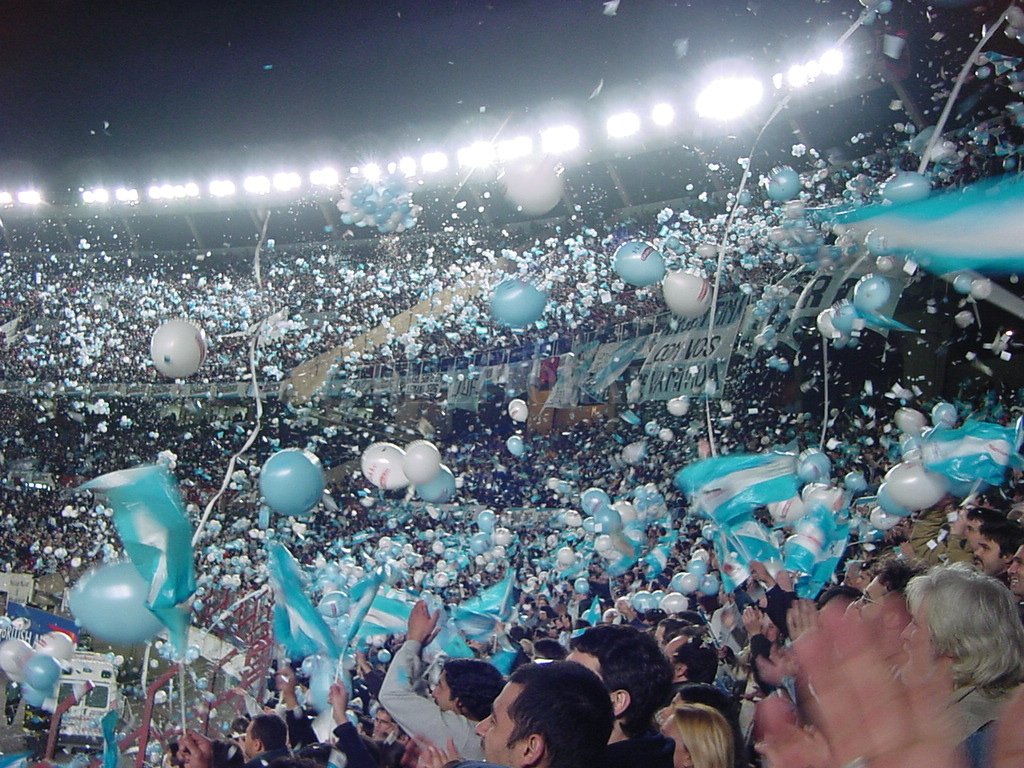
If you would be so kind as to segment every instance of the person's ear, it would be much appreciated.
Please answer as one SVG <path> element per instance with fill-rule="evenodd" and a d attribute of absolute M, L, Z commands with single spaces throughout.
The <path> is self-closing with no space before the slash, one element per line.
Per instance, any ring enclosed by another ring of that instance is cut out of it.
<path fill-rule="evenodd" d="M 533 733 L 522 740 L 520 749 L 521 761 L 521 768 L 527 768 L 538 765 L 544 760 L 547 753 L 545 740 L 541 734 Z"/>
<path fill-rule="evenodd" d="M 619 718 L 628 708 L 631 702 L 631 698 L 629 692 L 623 689 L 619 689 L 611 692 L 611 701 L 615 718 Z"/>

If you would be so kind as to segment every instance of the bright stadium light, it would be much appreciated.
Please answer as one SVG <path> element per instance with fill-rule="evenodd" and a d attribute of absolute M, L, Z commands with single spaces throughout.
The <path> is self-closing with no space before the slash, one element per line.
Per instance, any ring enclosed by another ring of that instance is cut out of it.
<path fill-rule="evenodd" d="M 674 120 L 675 116 L 675 112 L 672 106 L 665 102 L 656 104 L 652 109 L 651 114 L 651 119 L 657 126 L 664 127 L 670 125 Z"/>
<path fill-rule="evenodd" d="M 492 164 L 495 159 L 495 148 L 490 142 L 484 141 L 477 141 L 472 144 L 462 148 L 457 151 L 457 162 L 460 167 L 479 168 L 483 168 Z"/>
<path fill-rule="evenodd" d="M 760 103 L 763 96 L 763 87 L 760 81 L 752 77 L 728 77 L 714 80 L 702 90 L 697 99 L 696 108 L 699 117 L 720 120 L 730 120 L 739 117 Z"/>
<path fill-rule="evenodd" d="M 609 117 L 606 122 L 606 128 L 608 136 L 612 138 L 625 138 L 634 135 L 640 131 L 640 119 L 634 112 L 622 112 Z"/>
<path fill-rule="evenodd" d="M 139 193 L 137 189 L 131 188 L 120 187 L 115 190 L 115 198 L 118 202 L 127 203 L 134 203 L 139 201 Z"/>
<path fill-rule="evenodd" d="M 502 162 L 506 162 L 527 157 L 533 153 L 533 140 L 528 136 L 525 135 L 497 142 L 495 149 L 498 160 Z"/>
<path fill-rule="evenodd" d="M 371 163 L 364 164 L 361 169 L 359 169 L 362 176 L 372 183 L 379 181 L 382 175 L 382 168 L 376 163 Z"/>
<path fill-rule="evenodd" d="M 40 192 L 36 190 L 22 190 L 17 193 L 17 201 L 22 204 L 27 205 L 38 205 L 42 203 L 42 197 Z"/>
<path fill-rule="evenodd" d="M 0 191 L 0 205 L 8 206 L 13 204 L 14 200 L 13 196 L 8 192 L 4 191 Z"/>
<path fill-rule="evenodd" d="M 397 164 L 398 173 L 407 178 L 414 176 L 417 171 L 417 164 L 414 158 L 407 156 L 400 158 Z"/>
<path fill-rule="evenodd" d="M 315 186 L 334 186 L 338 184 L 339 179 L 339 175 L 337 170 L 331 167 L 324 167 L 310 172 L 310 183 Z"/>
<path fill-rule="evenodd" d="M 292 172 L 280 172 L 273 175 L 273 185 L 276 190 L 284 192 L 296 189 L 301 185 L 301 177 L 298 173 Z"/>
<path fill-rule="evenodd" d="M 807 69 L 804 65 L 794 64 L 788 69 L 786 79 L 791 88 L 801 88 L 807 85 L 810 79 Z"/>
<path fill-rule="evenodd" d="M 840 73 L 844 66 L 844 58 L 842 52 L 837 49 L 830 49 L 823 54 L 819 60 L 820 67 L 822 72 L 828 75 L 836 75 Z"/>
<path fill-rule="evenodd" d="M 210 195 L 214 197 L 226 197 L 235 194 L 236 190 L 235 184 L 229 180 L 214 180 L 210 182 L 208 187 Z"/>
<path fill-rule="evenodd" d="M 200 190 L 198 185 L 193 182 L 189 182 L 184 185 L 184 192 L 186 197 L 192 198 L 196 198 L 200 196 Z"/>
<path fill-rule="evenodd" d="M 83 202 L 88 204 L 97 203 L 105 203 L 109 202 L 110 196 L 108 190 L 101 188 L 97 188 L 93 189 L 87 189 L 82 192 L 82 198 Z"/>
<path fill-rule="evenodd" d="M 580 144 L 580 133 L 574 126 L 564 125 L 554 127 L 544 130 L 541 134 L 541 147 L 544 154 L 555 155 L 568 153 L 578 148 Z"/>
<path fill-rule="evenodd" d="M 243 182 L 243 189 L 250 194 L 268 194 L 271 190 L 271 182 L 266 176 L 258 175 L 246 177 Z"/>
<path fill-rule="evenodd" d="M 443 171 L 448 167 L 449 161 L 447 156 L 441 152 L 431 152 L 423 155 L 421 159 L 421 167 L 424 173 L 433 173 Z"/>

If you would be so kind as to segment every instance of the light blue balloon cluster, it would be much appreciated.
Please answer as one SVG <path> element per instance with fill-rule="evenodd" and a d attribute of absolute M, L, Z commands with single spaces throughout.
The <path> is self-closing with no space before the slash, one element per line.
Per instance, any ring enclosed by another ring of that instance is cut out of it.
<path fill-rule="evenodd" d="M 422 208 L 412 202 L 412 195 L 402 180 L 396 177 L 390 177 L 382 182 L 371 182 L 367 180 L 353 179 L 343 189 L 337 204 L 343 224 L 361 227 L 375 227 L 383 234 L 400 233 L 415 226 Z"/>

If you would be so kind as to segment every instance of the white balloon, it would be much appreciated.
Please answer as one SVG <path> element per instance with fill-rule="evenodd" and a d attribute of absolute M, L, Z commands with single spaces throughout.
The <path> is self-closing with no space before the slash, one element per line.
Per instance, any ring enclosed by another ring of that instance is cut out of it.
<path fill-rule="evenodd" d="M 672 399 L 667 402 L 667 409 L 671 415 L 678 416 L 683 416 L 688 412 L 690 405 L 688 396 L 681 396 Z"/>
<path fill-rule="evenodd" d="M 70 662 L 75 651 L 75 642 L 66 633 L 54 631 L 41 635 L 36 643 L 35 649 L 38 653 L 52 657 L 60 661 Z"/>
<path fill-rule="evenodd" d="M 903 462 L 890 469 L 884 477 L 889 496 L 894 502 L 911 511 L 918 511 L 935 505 L 946 495 L 948 488 L 944 476 L 927 471 L 922 464 L 914 462 Z"/>
<path fill-rule="evenodd" d="M 594 545 L 595 551 L 602 555 L 614 550 L 614 543 L 609 535 L 605 534 L 600 534 L 595 538 Z"/>
<path fill-rule="evenodd" d="M 207 344 L 204 331 L 195 324 L 183 319 L 174 319 L 165 322 L 157 328 L 152 337 L 150 352 L 153 364 L 162 375 L 173 379 L 189 377 L 197 372 L 205 360 L 207 352 Z"/>
<path fill-rule="evenodd" d="M 769 511 L 774 522 L 780 524 L 791 524 L 805 516 L 809 511 L 801 496 L 795 496 L 787 500 L 768 504 Z"/>
<path fill-rule="evenodd" d="M 434 444 L 426 440 L 418 440 L 409 444 L 406 448 L 403 463 L 403 470 L 408 481 L 414 484 L 421 484 L 429 482 L 437 475 L 441 464 L 441 454 Z"/>
<path fill-rule="evenodd" d="M 833 512 L 837 512 L 842 508 L 844 501 L 844 493 L 841 489 L 822 483 L 808 483 L 802 490 L 801 496 L 806 506 L 810 508 L 819 505 Z"/>
<path fill-rule="evenodd" d="M 564 193 L 563 181 L 556 168 L 550 161 L 537 160 L 535 161 L 521 161 L 506 167 L 502 179 L 508 199 L 529 216 L 540 216 L 549 212 L 561 201 Z"/>
<path fill-rule="evenodd" d="M 507 547 L 511 545 L 513 538 L 512 532 L 508 529 L 503 527 L 498 527 L 494 532 L 492 536 L 492 540 L 497 547 Z"/>
<path fill-rule="evenodd" d="M 816 324 L 819 331 L 823 338 L 827 340 L 834 340 L 840 338 L 842 334 L 836 329 L 833 323 L 834 314 L 831 307 L 820 312 L 817 317 Z"/>
<path fill-rule="evenodd" d="M 361 459 L 361 467 L 363 475 L 376 487 L 387 490 L 394 490 L 403 488 L 409 485 L 409 480 L 403 471 L 405 452 L 393 443 L 379 442 L 371 445 L 363 453 Z"/>
<path fill-rule="evenodd" d="M 709 309 L 712 298 L 712 286 L 706 278 L 691 272 L 678 270 L 667 273 L 662 283 L 663 296 L 666 304 L 672 312 L 684 318 L 691 319 L 700 317 Z"/>
<path fill-rule="evenodd" d="M 558 565 L 564 568 L 572 564 L 575 560 L 575 553 L 570 547 L 564 546 L 558 550 L 557 557 L 557 561 Z"/>
<path fill-rule="evenodd" d="M 632 503 L 623 500 L 612 503 L 612 508 L 619 513 L 622 522 L 625 526 L 638 519 L 638 511 Z"/>
<path fill-rule="evenodd" d="M 659 430 L 658 435 L 659 440 L 663 442 L 668 443 L 673 441 L 675 437 L 674 433 L 671 429 L 666 427 Z"/>
<path fill-rule="evenodd" d="M 928 424 L 928 418 L 922 413 L 914 409 L 903 407 L 896 411 L 894 418 L 895 424 L 900 430 L 906 434 L 919 437 Z"/>
<path fill-rule="evenodd" d="M 527 420 L 529 413 L 529 409 L 527 403 L 520 399 L 514 399 L 508 403 L 508 412 L 510 417 L 517 422 L 524 422 Z"/>
<path fill-rule="evenodd" d="M 701 579 L 696 574 L 687 572 L 680 579 L 680 591 L 685 595 L 693 594 L 699 588 Z"/>
<path fill-rule="evenodd" d="M 0 667 L 11 681 L 20 682 L 23 678 L 23 666 L 34 653 L 32 647 L 26 642 L 19 638 L 10 638 L 0 643 Z"/>
<path fill-rule="evenodd" d="M 869 521 L 872 526 L 877 529 L 883 531 L 889 530 L 901 521 L 903 517 L 886 513 L 881 507 L 874 507 L 871 511 L 869 517 Z"/>
<path fill-rule="evenodd" d="M 665 595 L 660 602 L 659 607 L 668 614 L 680 613 L 689 609 L 689 601 L 687 597 L 677 592 L 672 592 Z"/>

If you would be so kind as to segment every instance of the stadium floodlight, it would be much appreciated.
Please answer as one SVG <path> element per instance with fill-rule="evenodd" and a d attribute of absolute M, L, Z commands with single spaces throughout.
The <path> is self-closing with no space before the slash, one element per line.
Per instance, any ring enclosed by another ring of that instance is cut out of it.
<path fill-rule="evenodd" d="M 100 203 L 100 204 L 109 202 L 110 196 L 108 190 L 101 188 L 96 188 L 92 189 L 87 189 L 82 191 L 82 201 L 87 204 Z"/>
<path fill-rule="evenodd" d="M 484 141 L 477 141 L 472 144 L 462 148 L 457 151 L 457 162 L 460 167 L 479 168 L 483 168 L 492 164 L 495 159 L 495 148 L 490 142 Z"/>
<path fill-rule="evenodd" d="M 0 205 L 8 206 L 13 204 L 14 200 L 13 196 L 8 192 L 4 191 L 0 191 Z"/>
<path fill-rule="evenodd" d="M 804 66 L 808 81 L 813 81 L 822 73 L 820 62 L 817 60 L 812 60 L 807 62 Z"/>
<path fill-rule="evenodd" d="M 634 135 L 640 131 L 640 119 L 634 112 L 624 112 L 611 115 L 606 122 L 606 127 L 607 133 L 610 138 L 625 138 Z"/>
<path fill-rule="evenodd" d="M 568 125 L 549 127 L 541 133 L 541 144 L 542 150 L 545 154 L 556 155 L 568 153 L 578 148 L 580 144 L 580 133 L 575 127 Z"/>
<path fill-rule="evenodd" d="M 431 152 L 423 155 L 420 164 L 424 173 L 434 173 L 442 171 L 448 167 L 449 161 L 447 156 L 442 152 Z"/>
<path fill-rule="evenodd" d="M 214 197 L 226 197 L 235 194 L 236 190 L 235 184 L 232 181 L 220 179 L 211 181 L 208 186 L 210 195 Z"/>
<path fill-rule="evenodd" d="M 139 201 L 139 194 L 138 190 L 133 188 L 120 187 L 115 190 L 115 198 L 118 202 L 127 203 L 134 203 Z"/>
<path fill-rule="evenodd" d="M 40 192 L 36 190 L 22 190 L 17 193 L 17 201 L 22 204 L 27 205 L 38 205 L 42 203 L 42 196 Z"/>
<path fill-rule="evenodd" d="M 801 88 L 807 85 L 810 79 L 809 74 L 805 65 L 795 64 L 788 69 L 786 79 L 791 88 Z"/>
<path fill-rule="evenodd" d="M 243 181 L 243 189 L 250 194 L 268 194 L 271 190 L 271 181 L 265 176 L 261 175 L 247 176 Z"/>
<path fill-rule="evenodd" d="M 292 172 L 280 172 L 273 175 L 273 185 L 276 190 L 284 192 L 296 189 L 301 185 L 301 177 L 298 173 Z"/>
<path fill-rule="evenodd" d="M 533 153 L 533 140 L 528 136 L 523 135 L 510 139 L 508 139 L 497 142 L 495 149 L 498 160 L 502 162 L 507 162 L 527 157 Z"/>
<path fill-rule="evenodd" d="M 337 170 L 331 167 L 324 167 L 310 172 L 310 183 L 315 186 L 334 186 L 338 184 L 339 180 L 339 175 Z"/>
<path fill-rule="evenodd" d="M 657 126 L 664 127 L 669 125 L 674 121 L 675 115 L 675 111 L 673 107 L 665 101 L 654 105 L 651 111 L 651 119 Z"/>
<path fill-rule="evenodd" d="M 409 178 L 416 175 L 417 169 L 417 164 L 414 158 L 406 156 L 400 159 L 397 164 L 398 171 L 404 177 Z"/>
<path fill-rule="evenodd" d="M 696 110 L 700 117 L 718 120 L 732 120 L 744 114 L 760 103 L 763 96 L 763 87 L 760 81 L 753 77 L 728 77 L 714 80 L 702 90 L 697 99 Z"/>
<path fill-rule="evenodd" d="M 363 165 L 359 170 L 360 174 L 369 182 L 374 183 L 380 180 L 382 176 L 382 169 L 377 163 L 371 162 Z"/>
<path fill-rule="evenodd" d="M 822 72 L 829 75 L 836 75 L 840 73 L 844 66 L 844 58 L 842 52 L 837 49 L 831 49 L 822 54 L 818 61 Z"/>
<path fill-rule="evenodd" d="M 198 185 L 194 182 L 189 182 L 184 185 L 184 189 L 185 197 L 196 198 L 200 196 L 200 190 Z"/>

